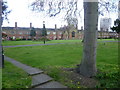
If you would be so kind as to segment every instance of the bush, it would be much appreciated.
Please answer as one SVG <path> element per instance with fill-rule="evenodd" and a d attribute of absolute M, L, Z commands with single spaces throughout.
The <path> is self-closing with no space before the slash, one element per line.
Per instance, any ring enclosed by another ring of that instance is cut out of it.
<path fill-rule="evenodd" d="M 45 39 L 45 41 L 51 41 L 50 39 L 46 38 L 40 38 L 38 41 L 44 41 L 44 40 Z"/>
<path fill-rule="evenodd" d="M 16 38 L 16 41 L 21 41 L 23 39 Z"/>
<path fill-rule="evenodd" d="M 33 40 L 31 39 L 26 39 L 29 40 Z"/>
<path fill-rule="evenodd" d="M 21 39 L 24 40 L 26 40 L 26 38 Z"/>
<path fill-rule="evenodd" d="M 107 73 L 101 73 L 97 74 L 96 78 L 99 80 L 99 85 L 96 87 L 101 88 L 105 88 L 103 87 L 110 88 L 114 88 L 112 87 L 117 88 L 119 88 L 119 83 L 120 85 L 119 79 L 120 81 L 119 77 L 120 73 L 118 72 L 111 72 Z"/>

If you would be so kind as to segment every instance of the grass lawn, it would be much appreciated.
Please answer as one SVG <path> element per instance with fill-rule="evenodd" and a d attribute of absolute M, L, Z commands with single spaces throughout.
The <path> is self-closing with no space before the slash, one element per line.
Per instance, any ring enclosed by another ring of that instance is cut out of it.
<path fill-rule="evenodd" d="M 25 45 L 38 44 L 43 44 L 43 42 L 41 41 L 3 41 L 3 44 L 2 42 L 3 46 L 7 46 L 20 45 Z M 80 43 L 82 41 L 80 40 L 50 40 L 52 41 L 47 41 L 46 44 L 53 43 Z M 111 39 L 98 39 L 98 41 L 115 41 L 117 40 Z"/>
<path fill-rule="evenodd" d="M 43 44 L 43 41 L 3 41 L 2 45 L 3 43 L 3 46 L 7 46 L 18 45 L 25 45 L 38 44 Z M 53 43 L 72 43 L 75 42 L 73 43 L 77 42 L 81 42 L 81 40 L 53 40 L 49 41 L 46 41 L 46 44 Z"/>
<path fill-rule="evenodd" d="M 2 68 L 0 68 L 0 89 L 2 89 Z"/>
<path fill-rule="evenodd" d="M 31 79 L 24 71 L 19 68 L 18 68 L 10 63 L 6 61 L 5 62 L 5 67 L 2 71 L 2 88 L 26 88 L 30 87 L 31 83 Z"/>
<path fill-rule="evenodd" d="M 78 86 L 80 87 L 82 86 L 76 85 L 75 85 L 71 82 L 72 81 L 67 79 L 67 72 L 65 72 L 61 69 L 64 68 L 72 68 L 76 67 L 76 64 L 79 64 L 82 58 L 82 51 L 83 47 L 82 43 L 69 43 L 70 44 L 54 45 L 43 46 L 39 46 L 31 47 L 33 46 L 27 47 L 19 47 L 9 48 L 5 48 L 5 55 L 15 59 L 19 61 L 28 65 L 42 69 L 48 74 L 56 80 L 71 88 L 77 88 Z M 118 68 L 118 43 L 116 42 L 107 42 L 106 41 L 105 46 L 103 42 L 99 42 L 98 44 L 97 53 L 97 69 L 104 73 L 101 73 L 96 76 L 96 79 L 101 83 L 96 86 L 98 87 L 106 87 L 104 88 L 111 87 L 118 87 L 118 72 L 117 74 Z M 69 42 L 69 40 L 67 41 Z"/>

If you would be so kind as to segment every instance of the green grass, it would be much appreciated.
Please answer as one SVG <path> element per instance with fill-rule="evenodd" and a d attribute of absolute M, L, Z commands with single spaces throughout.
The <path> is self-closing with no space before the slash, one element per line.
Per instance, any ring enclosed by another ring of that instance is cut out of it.
<path fill-rule="evenodd" d="M 2 68 L 0 68 L 0 89 L 2 89 Z"/>
<path fill-rule="evenodd" d="M 2 75 L 2 88 L 26 88 L 30 87 L 31 83 L 31 77 L 28 76 L 24 71 L 19 68 L 18 68 L 10 63 L 6 61 L 5 62 L 5 68 L 3 68 Z"/>
<path fill-rule="evenodd" d="M 117 39 L 98 39 L 98 41 L 115 41 L 119 39 Z"/>
<path fill-rule="evenodd" d="M 28 65 L 42 69 L 48 74 L 56 80 L 59 81 L 65 85 L 69 86 L 70 88 L 74 88 L 79 86 L 72 83 L 67 79 L 67 75 L 68 73 L 63 71 L 61 68 L 71 68 L 76 67 L 76 64 L 79 64 L 82 58 L 82 51 L 83 47 L 82 43 L 71 43 L 71 44 L 53 45 L 44 46 L 40 46 L 32 47 L 33 46 L 27 47 L 19 47 L 9 48 L 5 48 L 5 55 L 6 55 L 19 61 Z M 105 87 L 103 88 L 112 87 L 118 87 L 117 80 L 118 82 L 118 74 L 116 74 L 118 70 L 118 43 L 116 42 L 107 42 L 106 41 L 105 46 L 103 42 L 99 42 L 98 44 L 97 53 L 97 68 L 103 73 L 98 74 L 96 77 L 100 84 L 96 86 L 99 87 Z M 64 74 L 64 76 L 62 75 L 61 77 L 61 74 Z M 108 76 L 105 76 L 106 75 Z"/>
<path fill-rule="evenodd" d="M 3 46 L 7 46 L 18 45 L 25 45 L 38 44 L 43 44 L 43 42 L 41 41 L 3 41 L 2 45 L 3 43 Z M 46 41 L 46 44 L 53 43 L 78 43 L 82 41 L 80 40 L 52 40 L 50 41 Z M 116 41 L 113 39 L 98 39 L 98 41 Z"/>
<path fill-rule="evenodd" d="M 3 43 L 3 46 L 19 45 L 25 45 L 38 44 L 43 44 L 43 42 L 41 41 L 3 41 L 2 45 Z M 77 42 L 81 42 L 81 40 L 53 40 L 49 41 L 46 41 L 46 44 L 53 43 L 68 43 Z"/>

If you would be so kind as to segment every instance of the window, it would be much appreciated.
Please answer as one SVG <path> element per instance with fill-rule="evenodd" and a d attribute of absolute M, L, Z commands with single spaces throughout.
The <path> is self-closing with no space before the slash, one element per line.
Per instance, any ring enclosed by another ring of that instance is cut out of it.
<path fill-rule="evenodd" d="M 20 40 L 22 37 L 23 36 L 19 36 Z"/>
<path fill-rule="evenodd" d="M 11 34 L 14 34 L 14 31 L 11 31 Z"/>
<path fill-rule="evenodd" d="M 21 31 L 19 34 L 23 34 Z"/>
<path fill-rule="evenodd" d="M 72 37 L 75 37 L 75 32 L 73 30 L 72 35 Z"/>
<path fill-rule="evenodd" d="M 60 32 L 60 36 L 62 33 L 63 32 Z"/>
<path fill-rule="evenodd" d="M 6 32 L 2 32 L 5 33 L 6 35 Z"/>
<path fill-rule="evenodd" d="M 56 32 L 53 32 L 53 34 L 56 34 Z"/>
<path fill-rule="evenodd" d="M 29 34 L 29 32 L 26 33 Z"/>
<path fill-rule="evenodd" d="M 50 32 L 47 32 L 47 34 L 50 34 Z"/>

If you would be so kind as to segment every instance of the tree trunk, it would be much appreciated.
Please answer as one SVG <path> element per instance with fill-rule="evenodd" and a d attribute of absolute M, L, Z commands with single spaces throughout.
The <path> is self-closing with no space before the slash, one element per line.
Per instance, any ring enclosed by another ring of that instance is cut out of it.
<path fill-rule="evenodd" d="M 2 23 L 2 0 L 0 0 L 0 69 L 2 66 L 2 27 L 1 29 Z"/>
<path fill-rule="evenodd" d="M 92 0 L 83 0 L 85 1 L 84 4 L 84 41 L 83 54 L 83 58 L 81 62 L 79 70 L 80 70 L 80 74 L 85 75 L 83 76 L 90 77 L 95 76 L 97 71 L 96 66 L 96 48 L 97 44 L 96 46 L 97 40 L 97 32 L 98 28 L 97 30 L 98 24 L 98 0 L 94 0 L 94 2 L 89 2 Z"/>
<path fill-rule="evenodd" d="M 120 21 L 120 0 L 119 0 L 118 5 L 118 18 Z"/>
<path fill-rule="evenodd" d="M 119 0 L 118 5 L 118 18 L 120 21 L 120 0 Z M 120 31 L 118 34 L 118 41 L 120 41 Z"/>

